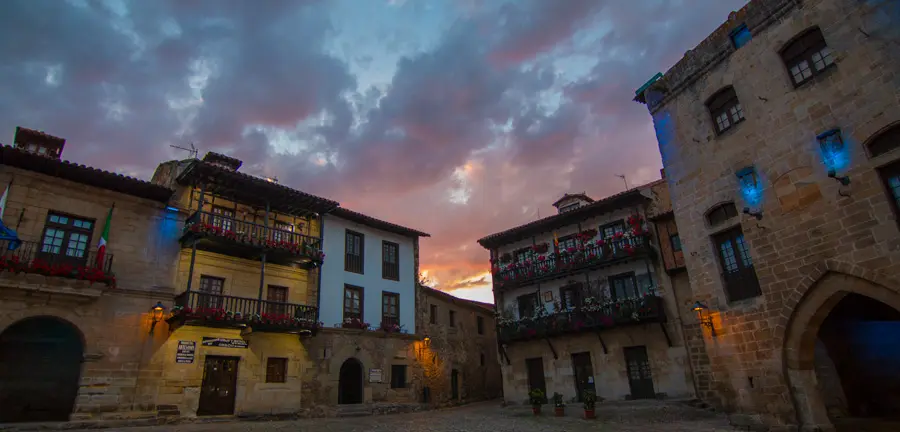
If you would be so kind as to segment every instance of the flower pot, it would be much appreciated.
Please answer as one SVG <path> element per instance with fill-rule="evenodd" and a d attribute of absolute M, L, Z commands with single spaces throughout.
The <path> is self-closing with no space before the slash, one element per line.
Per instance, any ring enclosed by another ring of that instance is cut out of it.
<path fill-rule="evenodd" d="M 532 406 L 533 412 L 534 415 L 536 416 L 540 415 L 541 411 L 541 406 L 539 405 L 535 405 L 537 406 Z"/>
<path fill-rule="evenodd" d="M 593 409 L 587 410 L 589 409 L 585 409 L 584 412 L 585 419 L 595 419 L 595 412 Z"/>
<path fill-rule="evenodd" d="M 559 417 L 563 417 L 565 414 L 564 409 L 565 411 L 564 407 L 555 407 L 555 416 Z"/>

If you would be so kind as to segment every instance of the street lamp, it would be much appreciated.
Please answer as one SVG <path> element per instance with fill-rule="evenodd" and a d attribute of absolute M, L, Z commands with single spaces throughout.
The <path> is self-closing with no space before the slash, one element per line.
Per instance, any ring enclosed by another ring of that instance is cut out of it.
<path fill-rule="evenodd" d="M 161 302 L 157 302 L 154 306 L 152 306 L 150 311 L 152 320 L 150 329 L 149 334 L 153 336 L 155 326 L 161 321 L 162 321 L 166 308 Z"/>
<path fill-rule="evenodd" d="M 709 315 L 709 307 L 699 301 L 696 301 L 692 307 L 692 310 L 696 312 L 698 316 L 699 323 L 709 328 L 711 332 L 711 337 L 716 337 L 715 329 L 713 323 L 712 319 Z"/>

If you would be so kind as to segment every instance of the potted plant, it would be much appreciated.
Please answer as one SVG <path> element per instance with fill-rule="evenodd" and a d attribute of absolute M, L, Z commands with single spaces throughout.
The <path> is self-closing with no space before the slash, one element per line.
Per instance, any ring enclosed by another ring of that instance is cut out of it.
<path fill-rule="evenodd" d="M 541 407 L 546 401 L 545 393 L 541 389 L 532 389 L 529 393 L 530 402 L 532 406 L 534 415 L 540 415 L 541 411 Z"/>
<path fill-rule="evenodd" d="M 564 412 L 565 405 L 563 402 L 563 395 L 555 391 L 553 398 L 555 409 L 555 416 L 559 417 L 563 417 L 565 415 Z"/>
<path fill-rule="evenodd" d="M 585 419 L 595 419 L 595 411 L 596 395 L 594 390 L 584 390 L 583 395 L 583 405 L 584 409 Z"/>

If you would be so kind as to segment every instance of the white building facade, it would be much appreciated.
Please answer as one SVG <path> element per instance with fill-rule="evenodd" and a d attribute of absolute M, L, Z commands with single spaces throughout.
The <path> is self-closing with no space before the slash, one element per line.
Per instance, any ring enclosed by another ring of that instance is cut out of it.
<path fill-rule="evenodd" d="M 323 250 L 326 256 L 320 275 L 319 318 L 325 328 L 368 324 L 369 329 L 399 327 L 401 332 L 415 333 L 415 290 L 418 274 L 418 238 L 430 236 L 425 233 L 376 219 L 347 209 L 340 208 L 323 216 Z"/>

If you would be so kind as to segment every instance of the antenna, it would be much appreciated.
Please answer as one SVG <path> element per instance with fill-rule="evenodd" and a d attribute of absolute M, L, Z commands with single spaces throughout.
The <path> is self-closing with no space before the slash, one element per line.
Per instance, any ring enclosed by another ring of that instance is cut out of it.
<path fill-rule="evenodd" d="M 174 145 L 170 145 L 170 147 L 184 151 L 186 151 L 189 153 L 189 157 L 192 158 L 196 159 L 198 155 L 198 150 L 194 145 L 192 141 L 190 144 L 189 142 L 190 148 L 187 148 L 179 146 Z"/>
<path fill-rule="evenodd" d="M 628 192 L 629 188 L 626 177 L 625 175 L 616 174 L 616 176 L 622 179 L 625 184 L 626 192 L 627 190 Z"/>

